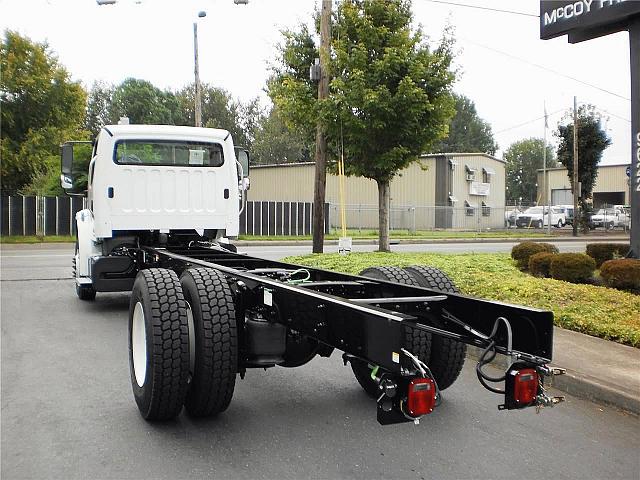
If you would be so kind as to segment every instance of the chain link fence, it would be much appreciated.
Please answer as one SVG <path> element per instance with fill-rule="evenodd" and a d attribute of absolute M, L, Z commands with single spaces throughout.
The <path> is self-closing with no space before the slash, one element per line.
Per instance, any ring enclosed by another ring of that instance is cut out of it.
<path fill-rule="evenodd" d="M 461 207 L 450 207 L 410 205 L 391 205 L 389 214 L 391 230 L 401 230 L 411 232 L 436 230 L 483 231 L 508 228 L 508 215 L 514 211 L 515 207 L 472 206 L 468 205 Z M 378 204 L 347 204 L 345 208 L 346 225 L 349 230 L 378 230 Z M 332 230 L 341 228 L 340 219 L 340 204 L 329 204 L 329 223 Z"/>

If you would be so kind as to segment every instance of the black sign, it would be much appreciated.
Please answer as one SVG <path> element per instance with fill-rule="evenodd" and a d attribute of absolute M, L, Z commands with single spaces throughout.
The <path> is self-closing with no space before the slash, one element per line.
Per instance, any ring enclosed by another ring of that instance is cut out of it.
<path fill-rule="evenodd" d="M 569 34 L 569 42 L 574 43 L 621 31 L 626 29 L 632 17 L 640 16 L 640 1 L 630 0 L 542 0 L 540 4 L 540 38 L 545 40 L 566 34 Z"/>

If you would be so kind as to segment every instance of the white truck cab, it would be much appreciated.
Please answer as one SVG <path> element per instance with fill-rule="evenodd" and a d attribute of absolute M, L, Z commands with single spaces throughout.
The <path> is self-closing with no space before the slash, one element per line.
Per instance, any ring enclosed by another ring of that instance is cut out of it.
<path fill-rule="evenodd" d="M 237 237 L 239 230 L 240 197 L 244 200 L 244 192 L 248 185 L 248 153 L 241 149 L 234 149 L 232 138 L 227 130 L 163 125 L 108 125 L 103 128 L 95 141 L 87 175 L 87 207 L 76 215 L 78 242 L 74 265 L 77 285 L 80 289 L 91 287 L 93 296 L 97 290 L 115 291 L 129 289 L 133 278 L 126 277 L 128 282 L 108 281 L 123 273 L 122 268 L 130 265 L 120 253 L 128 246 L 149 245 L 202 240 L 228 245 L 228 238 Z M 62 146 L 62 187 L 69 191 L 74 189 L 73 141 Z M 96 270 L 103 278 L 96 278 Z M 118 271 L 113 272 L 109 264 Z"/>

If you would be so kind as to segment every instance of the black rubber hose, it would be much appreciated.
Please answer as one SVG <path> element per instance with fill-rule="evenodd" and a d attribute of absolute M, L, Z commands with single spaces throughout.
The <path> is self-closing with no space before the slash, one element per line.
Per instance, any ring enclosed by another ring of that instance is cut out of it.
<path fill-rule="evenodd" d="M 482 371 L 482 367 L 494 359 L 496 355 L 495 348 L 495 342 L 491 341 L 489 345 L 483 352 L 476 367 L 476 371 L 479 382 L 488 390 L 494 393 L 500 394 L 504 394 L 505 391 L 493 387 L 487 384 L 485 380 L 492 382 L 500 382 L 505 380 L 506 374 L 499 378 L 495 377 L 491 377 L 487 375 Z M 491 352 L 491 356 L 488 360 L 486 357 L 489 352 Z"/>

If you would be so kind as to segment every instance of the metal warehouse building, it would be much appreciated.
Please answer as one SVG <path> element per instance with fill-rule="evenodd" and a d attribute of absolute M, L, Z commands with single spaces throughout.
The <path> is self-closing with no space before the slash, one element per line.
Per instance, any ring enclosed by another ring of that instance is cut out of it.
<path fill-rule="evenodd" d="M 617 165 L 603 165 L 598 167 L 598 174 L 593 191 L 593 208 L 599 208 L 606 205 L 629 205 L 630 200 L 629 191 L 629 178 L 626 173 L 629 164 L 621 164 Z M 565 205 L 573 204 L 570 179 L 565 167 L 547 169 L 547 177 L 552 205 Z M 543 170 L 538 170 L 538 195 L 541 204 L 546 204 L 546 198 L 544 192 Z"/>
<path fill-rule="evenodd" d="M 459 153 L 453 154 L 426 154 L 401 172 L 391 181 L 391 211 L 390 220 L 392 229 L 424 230 L 439 229 L 474 229 L 502 228 L 504 224 L 505 192 L 505 165 L 504 161 L 483 153 Z M 260 201 L 312 202 L 315 163 L 267 165 L 252 166 L 249 200 Z M 378 225 L 378 189 L 375 181 L 359 177 L 346 177 L 345 182 L 345 196 L 347 227 L 353 229 L 376 229 Z M 331 227 L 339 226 L 339 193 L 337 176 L 328 173 L 326 200 L 329 204 L 329 220 Z"/>

